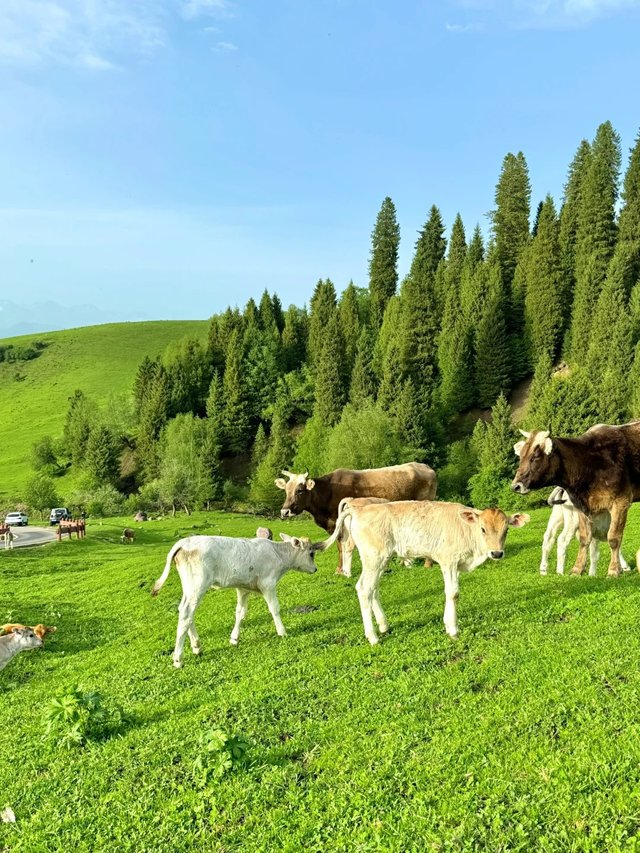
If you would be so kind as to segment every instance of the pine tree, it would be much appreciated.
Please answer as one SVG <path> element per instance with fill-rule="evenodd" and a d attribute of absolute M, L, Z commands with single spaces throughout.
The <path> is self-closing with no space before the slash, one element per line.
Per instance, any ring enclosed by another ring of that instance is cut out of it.
<path fill-rule="evenodd" d="M 509 154 L 505 156 L 495 194 L 496 208 L 491 214 L 497 261 L 500 268 L 505 294 L 509 295 L 514 274 L 520 255 L 529 241 L 530 198 L 531 191 L 527 164 L 523 153 L 519 151 L 517 155 Z"/>
<path fill-rule="evenodd" d="M 618 244 L 627 248 L 631 255 L 632 267 L 631 277 L 634 283 L 640 279 L 640 132 L 634 146 L 631 150 L 628 168 L 625 175 L 622 194 L 623 204 L 619 219 L 619 225 Z"/>
<path fill-rule="evenodd" d="M 285 313 L 284 326 L 282 334 L 282 353 L 283 371 L 288 372 L 299 369 L 302 365 L 306 358 L 308 330 L 308 317 L 305 311 L 291 305 Z"/>
<path fill-rule="evenodd" d="M 388 350 L 393 345 L 397 347 L 403 324 L 403 304 L 398 294 L 390 299 L 385 310 L 383 321 L 374 343 L 373 368 L 376 375 L 381 381 Z"/>
<path fill-rule="evenodd" d="M 338 306 L 338 317 L 341 337 L 344 343 L 344 356 L 345 381 L 348 386 L 354 366 L 360 333 L 360 321 L 358 295 L 356 287 L 351 281 L 341 296 Z"/>
<path fill-rule="evenodd" d="M 251 481 L 250 492 L 250 500 L 257 506 L 274 510 L 280 507 L 282 503 L 282 494 L 275 485 L 275 479 L 280 476 L 281 469 L 288 469 L 292 462 L 293 454 L 293 444 L 287 423 L 284 407 L 276 404 L 268 449 L 262 460 L 258 465 Z"/>
<path fill-rule="evenodd" d="M 640 340 L 635 347 L 633 361 L 628 380 L 628 408 L 630 417 L 634 419 L 640 418 Z"/>
<path fill-rule="evenodd" d="M 564 320 L 562 333 L 565 340 L 564 349 L 568 349 L 568 331 L 570 326 L 571 310 L 575 284 L 575 257 L 579 215 L 582 204 L 583 187 L 586 174 L 590 165 L 591 155 L 591 144 L 583 139 L 570 166 L 564 189 L 564 199 L 560 214 L 559 233 L 559 240 L 562 268 L 561 291 L 561 302 Z"/>
<path fill-rule="evenodd" d="M 502 392 L 508 391 L 510 384 L 510 365 L 511 351 L 506 320 L 506 299 L 500 269 L 497 264 L 492 264 L 489 270 L 489 285 L 477 330 L 475 371 L 479 405 L 485 408 L 491 406 Z"/>
<path fill-rule="evenodd" d="M 541 401 L 548 386 L 552 380 L 553 366 L 551 358 L 548 351 L 544 350 L 536 366 L 532 383 L 529 392 L 528 405 L 526 419 L 527 428 L 532 430 L 542 428 L 538 425 L 543 422 L 540 419 Z"/>
<path fill-rule="evenodd" d="M 240 333 L 237 329 L 232 335 L 227 351 L 226 365 L 223 382 L 224 408 L 224 428 L 225 446 L 232 452 L 238 453 L 244 451 L 247 446 L 251 428 L 249 395 L 245 380 L 244 359 L 243 347 Z"/>
<path fill-rule="evenodd" d="M 592 326 L 592 318 L 604 281 L 616 240 L 615 206 L 618 192 L 618 177 L 620 165 L 620 145 L 619 138 L 610 123 L 606 122 L 599 127 L 592 147 L 592 156 L 584 180 L 576 240 L 576 280 L 574 306 L 570 331 L 570 358 L 578 362 L 589 340 Z"/>
<path fill-rule="evenodd" d="M 377 403 L 382 410 L 387 412 L 392 411 L 395 404 L 401 393 L 403 384 L 400 343 L 399 339 L 392 339 L 385 353 L 383 364 L 380 384 L 378 392 Z"/>
<path fill-rule="evenodd" d="M 149 390 L 155 376 L 157 368 L 157 362 L 153 360 L 148 356 L 145 356 L 138 367 L 134 381 L 133 392 L 135 416 L 138 417 L 142 403 Z"/>
<path fill-rule="evenodd" d="M 272 312 L 275 319 L 276 325 L 279 332 L 282 333 L 284 326 L 284 315 L 281 301 L 277 294 L 274 293 L 272 300 Z"/>
<path fill-rule="evenodd" d="M 103 425 L 97 425 L 91 431 L 88 441 L 84 462 L 84 466 L 93 484 L 97 486 L 116 483 L 119 473 L 119 449 L 115 438 L 109 429 Z"/>
<path fill-rule="evenodd" d="M 336 308 L 336 294 L 334 284 L 328 279 L 324 281 L 320 280 L 317 284 L 310 302 L 310 312 L 308 346 L 308 355 L 311 366 L 316 370 L 319 358 L 326 338 L 328 326 Z"/>
<path fill-rule="evenodd" d="M 400 236 L 400 232 L 396 217 L 396 210 L 391 198 L 386 197 L 383 202 L 372 235 L 372 247 L 369 264 L 369 285 L 371 296 L 371 326 L 376 330 L 380 328 L 388 301 L 395 294 L 398 281 L 397 267 Z"/>
<path fill-rule="evenodd" d="M 69 399 L 69 406 L 66 417 L 63 432 L 63 438 L 66 449 L 74 464 L 82 464 L 84 459 L 91 430 L 97 420 L 98 414 L 96 405 L 78 388 Z"/>
<path fill-rule="evenodd" d="M 475 398 L 475 389 L 473 364 L 474 356 L 474 331 L 471 327 L 468 317 L 462 310 L 453 290 L 444 313 L 438 348 L 438 360 L 441 379 L 440 396 L 445 412 L 451 414 L 464 411 L 472 406 Z"/>
<path fill-rule="evenodd" d="M 224 369 L 225 355 L 225 342 L 223 330 L 223 324 L 220 315 L 215 315 L 210 318 L 210 323 L 207 344 L 207 357 L 212 373 L 216 372 L 223 373 Z"/>
<path fill-rule="evenodd" d="M 539 224 L 540 217 L 543 209 L 544 202 L 540 201 L 537 207 L 531 232 L 531 237 L 534 238 L 537 236 Z"/>
<path fill-rule="evenodd" d="M 369 400 L 375 400 L 377 385 L 377 380 L 373 368 L 373 333 L 366 325 L 360 333 L 351 381 L 349 398 L 351 403 L 357 408 L 361 407 Z"/>
<path fill-rule="evenodd" d="M 150 389 L 143 402 L 140 411 L 136 447 L 136 451 L 139 463 L 145 482 L 149 482 L 157 476 L 159 468 L 159 459 L 157 443 L 162 430 L 167 423 L 170 403 L 170 392 L 167 373 L 160 363 Z"/>
<path fill-rule="evenodd" d="M 220 445 L 224 444 L 224 434 L 225 412 L 223 384 L 220 374 L 215 373 L 212 379 L 209 390 L 206 406 L 207 419 L 209 423 L 211 431 L 216 437 L 216 443 Z"/>
<path fill-rule="evenodd" d="M 269 441 L 262 422 L 260 422 L 257 430 L 252 449 L 252 462 L 251 466 L 253 471 L 255 472 L 260 464 L 266 457 L 269 447 Z"/>
<path fill-rule="evenodd" d="M 457 302 L 459 298 L 462 276 L 467 254 L 467 249 L 465 229 L 459 212 L 454 221 L 449 244 L 444 277 L 443 310 L 446 311 L 447 305 L 453 301 Z"/>
<path fill-rule="evenodd" d="M 346 389 L 343 381 L 344 369 L 344 355 L 339 326 L 337 311 L 334 310 L 325 330 L 325 337 L 317 359 L 314 414 L 318 416 L 320 420 L 328 426 L 333 426 L 340 418 L 341 412 L 346 400 Z"/>
<path fill-rule="evenodd" d="M 525 303 L 525 337 L 531 364 L 537 364 L 544 352 L 553 360 L 559 350 L 563 320 L 563 307 L 560 301 L 560 288 L 562 275 L 561 260 L 558 233 L 558 223 L 552 198 L 548 195 L 543 203 L 539 218 L 538 231 L 527 253 L 527 279 Z"/>

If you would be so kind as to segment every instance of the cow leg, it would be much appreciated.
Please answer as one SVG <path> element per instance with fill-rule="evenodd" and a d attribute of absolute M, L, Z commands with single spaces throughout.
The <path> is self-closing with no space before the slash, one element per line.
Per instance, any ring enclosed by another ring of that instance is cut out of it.
<path fill-rule="evenodd" d="M 379 585 L 374 588 L 372 599 L 372 607 L 375 619 L 378 625 L 379 630 L 381 634 L 386 634 L 388 631 L 388 624 L 386 616 L 381 606 L 379 598 Z"/>
<path fill-rule="evenodd" d="M 230 637 L 230 643 L 233 645 L 237 645 L 239 640 L 240 626 L 246 615 L 248 604 L 249 591 L 238 588 L 236 588 L 237 596 L 236 617 L 235 624 Z"/>
<path fill-rule="evenodd" d="M 286 631 L 283 623 L 280 617 L 280 609 L 275 586 L 263 589 L 262 592 L 274 622 L 278 636 L 282 637 L 286 636 Z"/>
<path fill-rule="evenodd" d="M 546 575 L 548 570 L 548 559 L 558 533 L 561 527 L 561 520 L 553 517 L 553 511 L 551 516 L 544 535 L 542 546 L 542 554 L 540 566 L 540 575 Z"/>
<path fill-rule="evenodd" d="M 590 560 L 589 577 L 595 577 L 597 574 L 597 569 L 599 558 L 599 543 L 594 537 L 590 544 Z"/>
<path fill-rule="evenodd" d="M 352 560 L 355 544 L 350 534 L 349 533 L 348 541 L 341 543 L 341 562 L 342 566 L 341 571 L 339 566 L 335 573 L 344 575 L 346 577 L 351 577 L 352 571 Z"/>
<path fill-rule="evenodd" d="M 579 549 L 576 561 L 572 569 L 572 575 L 580 575 L 584 572 L 586 565 L 587 550 L 590 544 L 592 537 L 592 528 L 591 521 L 584 513 L 579 513 Z"/>
<path fill-rule="evenodd" d="M 458 634 L 456 606 L 458 598 L 458 577 L 457 564 L 442 567 L 442 571 L 445 589 L 445 598 L 444 623 L 446 631 L 451 638 L 456 638 Z"/>
<path fill-rule="evenodd" d="M 337 540 L 336 543 L 339 557 L 338 561 L 338 565 L 336 569 L 336 574 L 345 574 L 343 567 L 343 547 L 341 541 Z M 350 565 L 349 567 L 349 575 L 350 573 Z"/>
<path fill-rule="evenodd" d="M 556 573 L 560 575 L 564 574 L 567 550 L 572 540 L 577 533 L 578 529 L 578 524 L 573 525 L 568 521 L 566 521 L 563 529 L 558 537 L 557 544 L 557 554 Z"/>
<path fill-rule="evenodd" d="M 621 549 L 619 553 L 620 563 L 623 572 L 627 572 L 631 571 L 629 564 L 628 564 L 623 555 Z"/>
<path fill-rule="evenodd" d="M 624 500 L 613 504 L 611 508 L 611 521 L 607 537 L 608 543 L 611 549 L 611 558 L 608 569 L 608 576 L 613 577 L 618 577 L 620 573 L 620 546 L 625 527 L 629 504 L 628 501 Z"/>
<path fill-rule="evenodd" d="M 363 564 L 362 572 L 356 585 L 361 611 L 365 636 L 372 646 L 378 643 L 378 639 L 373 622 L 373 600 L 384 566 L 384 561 L 379 560 L 371 564 L 361 553 L 361 557 Z"/>
<path fill-rule="evenodd" d="M 179 613 L 176 640 L 173 656 L 174 667 L 178 668 L 182 666 L 182 658 L 185 640 L 187 635 L 193 628 L 193 617 L 198 599 L 194 596 L 183 596 L 179 609 Z"/>

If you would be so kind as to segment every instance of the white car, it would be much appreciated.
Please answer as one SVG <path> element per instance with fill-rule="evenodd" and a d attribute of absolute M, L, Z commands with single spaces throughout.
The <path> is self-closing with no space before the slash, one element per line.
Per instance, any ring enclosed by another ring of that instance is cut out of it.
<path fill-rule="evenodd" d="M 27 526 L 29 521 L 28 516 L 24 513 L 15 511 L 8 513 L 5 518 L 5 525 L 10 526 Z"/>

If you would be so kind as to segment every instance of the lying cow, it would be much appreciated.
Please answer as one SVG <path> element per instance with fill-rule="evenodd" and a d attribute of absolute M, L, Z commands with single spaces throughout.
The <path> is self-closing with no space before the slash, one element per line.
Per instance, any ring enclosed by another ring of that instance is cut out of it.
<path fill-rule="evenodd" d="M 38 625 L 32 626 L 31 629 L 39 639 L 43 640 L 47 634 L 56 632 L 58 627 L 52 626 L 46 626 L 40 622 Z M 30 627 L 17 623 L 9 623 L 0 627 L 0 635 L 8 634 L 24 628 Z"/>
<path fill-rule="evenodd" d="M 122 544 L 129 543 L 129 544 L 133 543 L 135 534 L 134 530 L 125 527 L 120 538 Z"/>
<path fill-rule="evenodd" d="M 0 538 L 4 543 L 4 548 L 5 550 L 9 549 L 13 549 L 13 545 L 14 537 L 13 533 L 10 528 L 3 533 L 0 533 Z"/>
<path fill-rule="evenodd" d="M 490 558 L 496 560 L 503 558 L 505 538 L 509 527 L 523 527 L 529 520 L 529 515 L 517 513 L 508 517 L 501 509 L 478 510 L 454 503 L 401 501 L 360 507 L 347 507 L 339 517 L 332 537 L 320 546 L 323 550 L 339 537 L 346 519 L 350 516 L 350 533 L 361 557 L 362 573 L 356 586 L 362 613 L 365 635 L 373 646 L 378 640 L 372 618 L 373 612 L 381 633 L 387 633 L 388 624 L 379 599 L 379 582 L 387 564 L 393 555 L 405 559 L 426 558 L 439 564 L 443 575 L 446 599 L 444 622 L 447 633 L 452 637 L 458 636 L 456 605 L 458 597 L 458 573 L 472 570 Z"/>
<path fill-rule="evenodd" d="M 566 490 L 580 513 L 579 535 L 580 547 L 572 573 L 580 575 L 585 571 L 587 549 L 592 539 L 592 519 L 605 511 L 609 512 L 611 520 L 606 538 L 612 551 L 607 575 L 617 577 L 620 573 L 619 551 L 630 505 L 640 499 L 640 420 L 620 426 L 598 424 L 578 438 L 554 438 L 546 431 L 521 432 L 525 439 L 514 445 L 514 451 L 521 461 L 511 486 L 513 490 L 521 494 L 550 485 L 558 485 Z"/>
<path fill-rule="evenodd" d="M 281 533 L 282 543 L 261 538 L 249 539 L 198 535 L 179 540 L 169 552 L 164 571 L 153 587 L 152 595 L 156 596 L 169 575 L 171 565 L 174 560 L 182 584 L 183 596 L 180 604 L 176 643 L 173 655 L 174 666 L 181 667 L 185 639 L 188 632 L 193 653 L 200 654 L 200 642 L 195 626 L 194 615 L 201 598 L 209 588 L 236 588 L 237 594 L 236 621 L 229 641 L 235 646 L 238 642 L 241 623 L 246 614 L 248 596 L 251 591 L 262 594 L 273 618 L 278 636 L 285 636 L 286 632 L 280 617 L 276 586 L 281 577 L 290 569 L 310 574 L 316 571 L 314 560 L 315 551 L 320 550 L 320 544 L 311 544 L 307 538 L 297 538 Z"/>
<path fill-rule="evenodd" d="M 437 481 L 435 472 L 426 464 L 412 462 L 405 464 L 376 469 L 355 470 L 339 469 L 318 478 L 310 479 L 307 472 L 303 474 L 295 474 L 286 470 L 282 471 L 289 481 L 280 478 L 275 480 L 275 485 L 285 491 L 285 499 L 281 512 L 281 518 L 289 518 L 306 510 L 311 514 L 316 524 L 331 534 L 335 528 L 340 501 L 345 498 L 375 497 L 389 501 L 418 500 L 432 500 L 436 498 Z M 339 561 L 336 573 L 343 574 L 341 542 L 338 541 Z"/>
<path fill-rule="evenodd" d="M 560 575 L 564 574 L 566 554 L 569 545 L 574 537 L 579 538 L 580 513 L 575 507 L 566 491 L 560 487 L 555 487 L 547 501 L 552 507 L 552 511 L 543 540 L 540 570 L 540 575 L 546 575 L 548 568 L 548 559 L 557 536 L 557 563 L 556 572 Z M 589 576 L 596 576 L 599 557 L 599 541 L 607 541 L 607 533 L 610 523 L 610 514 L 606 511 L 593 517 L 592 522 L 593 539 L 590 544 L 590 561 Z M 623 571 L 630 571 L 630 568 L 620 551 L 620 561 Z"/>
<path fill-rule="evenodd" d="M 12 632 L 0 637 L 0 671 L 10 662 L 10 660 L 21 652 L 28 649 L 42 647 L 43 641 L 34 632 L 30 627 L 21 627 Z"/>

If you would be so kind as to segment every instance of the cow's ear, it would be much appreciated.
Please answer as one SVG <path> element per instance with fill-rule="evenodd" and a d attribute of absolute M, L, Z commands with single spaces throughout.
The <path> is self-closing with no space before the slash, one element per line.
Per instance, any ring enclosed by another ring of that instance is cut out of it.
<path fill-rule="evenodd" d="M 546 455 L 550 455 L 552 451 L 553 447 L 553 443 L 551 437 L 547 436 L 545 439 L 543 447 L 544 451 Z"/>
<path fill-rule="evenodd" d="M 286 488 L 286 481 L 282 478 L 277 478 L 274 482 L 276 487 L 280 489 L 285 490 Z"/>
<path fill-rule="evenodd" d="M 309 478 L 306 482 L 306 486 L 307 490 L 312 490 L 315 486 L 315 480 Z"/>
<path fill-rule="evenodd" d="M 285 533 L 282 532 L 279 534 L 282 541 L 286 542 L 290 542 L 292 538 L 291 536 Z"/>
<path fill-rule="evenodd" d="M 526 442 L 522 441 L 518 441 L 513 447 L 516 456 L 520 457 L 523 448 Z"/>
<path fill-rule="evenodd" d="M 477 512 L 471 509 L 466 509 L 459 512 L 460 517 L 468 524 L 473 524 L 477 523 L 479 515 Z"/>
<path fill-rule="evenodd" d="M 514 513 L 508 520 L 508 525 L 514 527 L 522 527 L 530 521 L 530 516 L 525 513 Z"/>

